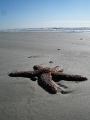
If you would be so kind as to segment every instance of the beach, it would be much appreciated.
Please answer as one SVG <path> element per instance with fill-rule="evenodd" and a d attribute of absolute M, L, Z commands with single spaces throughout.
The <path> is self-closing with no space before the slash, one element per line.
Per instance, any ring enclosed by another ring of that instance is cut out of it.
<path fill-rule="evenodd" d="M 1 32 L 0 35 L 0 90 L 0 120 L 90 120 L 90 62 L 90 34 L 88 33 L 70 33 L 48 32 Z M 65 90 L 66 91 L 71 91 L 66 94 L 61 94 L 63 93 L 59 92 L 56 94 L 51 94 L 46 91 L 41 87 L 38 85 L 37 81 L 33 81 L 29 78 L 15 77 L 9 77 L 8 75 L 10 72 L 17 71 L 33 70 L 33 65 L 40 65 L 44 67 L 50 67 L 52 68 L 59 65 L 63 67 L 64 68 L 64 72 L 68 74 L 72 74 L 85 75 L 88 79 L 89 80 L 80 82 L 68 81 L 64 81 L 66 80 L 59 81 L 61 89 Z M 62 87 L 64 86 L 68 86 L 66 88 Z M 50 61 L 54 61 L 51 64 Z"/>

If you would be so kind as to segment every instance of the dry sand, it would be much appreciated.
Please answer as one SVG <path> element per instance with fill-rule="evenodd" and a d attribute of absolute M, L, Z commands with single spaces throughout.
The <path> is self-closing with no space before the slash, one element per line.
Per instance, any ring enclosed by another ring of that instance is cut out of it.
<path fill-rule="evenodd" d="M 37 33 L 33 32 L 35 33 L 0 33 L 0 88 L 0 120 L 90 120 L 90 34 L 80 33 L 53 33 L 45 32 L 47 33 L 42 32 L 42 33 L 37 32 Z M 65 74 L 66 73 L 73 74 L 79 74 L 87 76 L 88 80 L 86 81 L 75 83 L 77 82 L 65 81 L 60 81 L 59 83 L 68 87 L 66 88 L 61 87 L 66 91 L 71 91 L 70 93 L 66 94 L 62 94 L 59 92 L 56 94 L 51 94 L 47 92 L 43 89 L 37 84 L 37 81 L 32 81 L 31 79 L 27 78 L 12 78 L 8 76 L 8 73 L 14 71 L 28 70 L 32 70 L 34 65 L 37 65 L 41 65 L 45 67 L 53 67 L 57 65 L 61 65 L 64 69 Z M 56 63 L 49 63 L 49 61 L 53 61 Z"/>

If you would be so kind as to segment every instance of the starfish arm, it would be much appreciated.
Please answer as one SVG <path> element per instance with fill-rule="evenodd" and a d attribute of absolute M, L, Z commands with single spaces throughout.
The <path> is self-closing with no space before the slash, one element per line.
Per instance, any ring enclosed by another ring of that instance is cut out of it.
<path fill-rule="evenodd" d="M 36 71 L 38 70 L 34 71 L 23 71 L 17 72 L 13 72 L 8 75 L 11 77 L 31 77 L 38 76 L 40 72 L 41 71 Z"/>
<path fill-rule="evenodd" d="M 57 93 L 57 88 L 53 81 L 52 82 L 52 78 L 51 73 L 44 73 L 42 74 L 41 74 L 38 81 L 39 85 L 40 85 L 44 88 L 49 90 L 49 92 L 54 94 Z"/>
<path fill-rule="evenodd" d="M 38 70 L 43 68 L 43 67 L 39 65 L 35 65 L 33 68 L 34 70 Z"/>
<path fill-rule="evenodd" d="M 52 74 L 53 79 L 58 79 L 62 80 L 60 79 L 71 81 L 83 81 L 88 79 L 84 76 L 80 75 L 72 75 L 58 72 L 55 73 L 54 71 Z"/>
<path fill-rule="evenodd" d="M 61 66 L 57 66 L 53 68 L 51 68 L 51 72 L 53 73 L 54 72 L 63 72 L 64 71 L 62 67 Z"/>
<path fill-rule="evenodd" d="M 63 68 L 61 66 L 57 66 L 53 68 L 50 68 L 52 72 L 63 72 Z M 33 68 L 34 68 L 34 70 L 44 69 L 43 68 L 43 67 L 39 65 L 35 65 Z"/>

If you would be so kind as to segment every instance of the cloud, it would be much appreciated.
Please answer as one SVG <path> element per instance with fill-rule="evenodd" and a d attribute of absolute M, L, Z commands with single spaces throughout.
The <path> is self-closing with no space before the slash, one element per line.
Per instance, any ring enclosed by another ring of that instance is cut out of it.
<path fill-rule="evenodd" d="M 43 22 L 46 23 L 90 23 L 90 21 L 49 21 L 47 22 Z"/>

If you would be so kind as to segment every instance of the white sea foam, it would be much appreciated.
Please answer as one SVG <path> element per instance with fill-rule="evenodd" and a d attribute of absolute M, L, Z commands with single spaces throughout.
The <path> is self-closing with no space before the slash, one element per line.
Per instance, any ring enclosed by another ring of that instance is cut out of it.
<path fill-rule="evenodd" d="M 51 28 L 24 28 L 10 29 L 6 29 L 0 30 L 0 32 L 55 32 L 68 33 L 90 33 L 90 27 L 80 27 L 74 28 L 76 27 L 71 28 L 67 27 L 66 28 L 64 27 L 56 28 L 58 27 L 53 27 Z"/>

